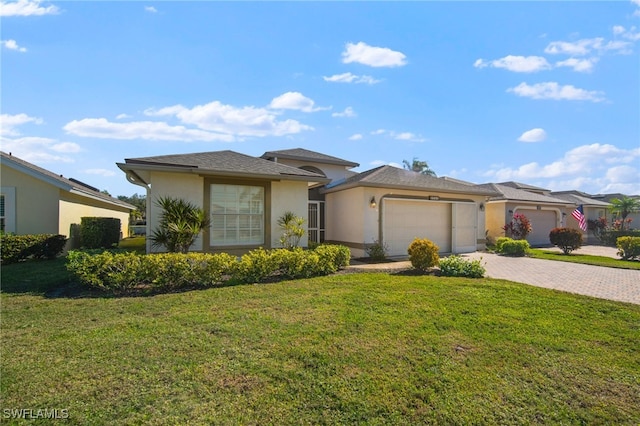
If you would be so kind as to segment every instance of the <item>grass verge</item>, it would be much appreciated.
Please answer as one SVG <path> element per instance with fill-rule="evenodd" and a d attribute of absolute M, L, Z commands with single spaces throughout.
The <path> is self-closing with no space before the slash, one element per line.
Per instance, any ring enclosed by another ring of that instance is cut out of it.
<path fill-rule="evenodd" d="M 569 262 L 600 266 L 623 269 L 627 269 L 640 270 L 640 261 L 631 261 L 612 258 L 611 257 L 590 255 L 574 254 L 564 255 L 563 253 L 555 251 L 540 249 L 530 249 L 527 255 L 534 258 Z"/>
<path fill-rule="evenodd" d="M 2 330 L 0 390 L 3 408 L 67 408 L 71 424 L 344 424 L 639 424 L 640 395 L 640 306 L 587 298 L 499 280 L 401 276 L 362 273 L 338 275 L 264 285 L 249 285 L 144 297 L 116 298 L 47 298 L 32 294 L 1 294 Z"/>

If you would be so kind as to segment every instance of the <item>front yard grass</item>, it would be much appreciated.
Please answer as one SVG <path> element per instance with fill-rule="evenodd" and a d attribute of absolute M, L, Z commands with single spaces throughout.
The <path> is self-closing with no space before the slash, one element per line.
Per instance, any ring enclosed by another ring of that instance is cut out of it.
<path fill-rule="evenodd" d="M 67 408 L 71 424 L 547 424 L 640 424 L 640 306 L 589 298 L 499 280 L 387 275 L 382 273 L 345 274 L 271 284 L 237 286 L 146 297 L 56 297 L 4 288 L 5 270 L 18 265 L 3 266 L 0 394 L 3 409 Z"/>
<path fill-rule="evenodd" d="M 530 249 L 527 255 L 534 258 L 561 261 L 616 268 L 640 270 L 640 261 L 624 260 L 603 256 L 576 254 L 573 253 L 568 255 L 556 251 L 541 249 Z"/>

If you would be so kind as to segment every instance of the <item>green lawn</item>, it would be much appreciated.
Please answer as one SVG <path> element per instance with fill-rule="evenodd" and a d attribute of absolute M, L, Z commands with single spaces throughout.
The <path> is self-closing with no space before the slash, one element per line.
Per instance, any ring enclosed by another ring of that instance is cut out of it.
<path fill-rule="evenodd" d="M 3 285 L 19 265 L 3 266 L 0 394 L 3 408 L 67 408 L 71 424 L 436 424 L 640 424 L 640 306 L 587 298 L 499 280 L 357 274 L 348 274 L 262 285 L 235 286 L 146 297 L 60 297 L 44 284 L 43 295 Z"/>
<path fill-rule="evenodd" d="M 640 261 L 622 260 L 618 258 L 614 258 L 603 256 L 585 255 L 572 253 L 568 255 L 556 251 L 541 249 L 530 249 L 528 256 L 541 259 L 553 260 L 601 266 L 624 269 L 629 269 L 640 270 Z"/>

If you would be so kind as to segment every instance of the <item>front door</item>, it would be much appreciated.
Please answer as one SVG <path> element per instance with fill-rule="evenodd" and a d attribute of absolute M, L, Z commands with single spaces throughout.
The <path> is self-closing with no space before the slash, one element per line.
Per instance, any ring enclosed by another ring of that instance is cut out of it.
<path fill-rule="evenodd" d="M 325 239 L 324 218 L 324 201 L 309 201 L 308 206 L 308 243 L 323 243 Z"/>

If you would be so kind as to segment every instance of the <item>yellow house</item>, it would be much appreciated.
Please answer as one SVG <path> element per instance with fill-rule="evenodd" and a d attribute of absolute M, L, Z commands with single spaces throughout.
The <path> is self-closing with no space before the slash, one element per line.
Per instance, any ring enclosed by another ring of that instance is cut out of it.
<path fill-rule="evenodd" d="M 0 225 L 3 232 L 19 234 L 60 234 L 68 237 L 67 249 L 77 247 L 79 242 L 71 230 L 73 225 L 80 224 L 82 217 L 105 217 L 121 219 L 121 234 L 123 238 L 128 236 L 128 220 L 130 211 L 135 209 L 134 206 L 102 193 L 95 188 L 73 179 L 69 179 L 46 170 L 14 156 L 9 153 L 1 152 L 0 185 Z"/>

